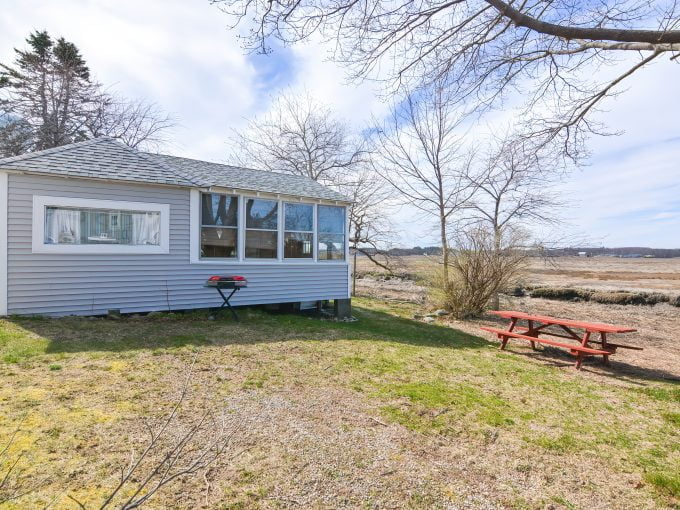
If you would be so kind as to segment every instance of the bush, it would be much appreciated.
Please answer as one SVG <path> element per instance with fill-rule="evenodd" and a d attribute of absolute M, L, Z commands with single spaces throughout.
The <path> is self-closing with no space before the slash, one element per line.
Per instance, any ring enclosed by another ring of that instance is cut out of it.
<path fill-rule="evenodd" d="M 652 305 L 659 303 L 670 302 L 670 297 L 665 294 L 656 292 L 652 293 L 646 293 L 642 293 L 645 299 L 645 304 Z"/>
<path fill-rule="evenodd" d="M 605 304 L 630 305 L 641 305 L 646 304 L 644 296 L 638 293 L 622 292 L 596 292 L 591 295 L 591 300 L 598 303 Z"/>
<path fill-rule="evenodd" d="M 499 250 L 494 240 L 493 232 L 480 227 L 461 231 L 457 235 L 454 249 L 450 252 L 448 266 L 439 271 L 432 282 L 432 288 L 435 299 L 442 308 L 450 311 L 456 319 L 465 319 L 481 315 L 502 290 L 515 287 L 523 273 L 527 256 L 525 250 L 517 250 L 512 247 L 521 245 L 513 232 L 509 231 L 505 233 L 503 246 Z"/>
<path fill-rule="evenodd" d="M 680 307 L 680 295 L 674 298 L 669 300 L 669 302 L 672 306 L 679 307 Z"/>
<path fill-rule="evenodd" d="M 632 305 L 654 305 L 658 303 L 669 301 L 669 297 L 661 293 L 654 293 L 638 292 L 640 293 L 621 291 L 616 291 L 612 292 L 596 292 L 591 295 L 591 300 L 598 303 L 607 304 Z"/>
<path fill-rule="evenodd" d="M 592 294 L 592 291 L 574 288 L 550 287 L 542 287 L 531 290 L 531 297 L 567 301 L 580 300 L 589 301 Z"/>

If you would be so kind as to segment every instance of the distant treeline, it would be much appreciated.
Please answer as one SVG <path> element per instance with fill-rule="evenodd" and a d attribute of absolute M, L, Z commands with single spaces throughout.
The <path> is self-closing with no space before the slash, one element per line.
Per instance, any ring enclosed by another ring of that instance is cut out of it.
<path fill-rule="evenodd" d="M 641 257 L 667 258 L 680 257 L 680 249 L 658 249 L 646 247 L 627 247 L 611 248 L 601 247 L 597 248 L 589 247 L 581 248 L 568 248 L 547 250 L 547 254 L 557 256 L 575 256 L 584 253 L 588 256 L 612 256 L 632 258 Z"/>
<path fill-rule="evenodd" d="M 612 248 L 600 247 L 596 248 L 590 247 L 574 247 L 572 248 L 549 249 L 543 250 L 535 250 L 536 256 L 577 256 L 582 253 L 588 256 L 610 256 L 630 258 L 644 257 L 667 258 L 680 257 L 680 249 L 659 249 L 644 247 L 628 247 Z M 428 246 L 424 247 L 417 246 L 410 248 L 393 248 L 382 253 L 394 256 L 426 255 L 433 256 L 437 256 L 441 254 L 441 248 L 436 246 Z M 369 252 L 376 252 L 376 250 L 365 250 Z"/>

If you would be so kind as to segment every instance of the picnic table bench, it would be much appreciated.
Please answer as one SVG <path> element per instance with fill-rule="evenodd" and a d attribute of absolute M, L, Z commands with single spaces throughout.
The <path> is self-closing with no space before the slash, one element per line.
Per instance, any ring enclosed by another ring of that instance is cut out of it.
<path fill-rule="evenodd" d="M 491 313 L 510 320 L 507 330 L 491 327 L 484 327 L 480 329 L 497 334 L 501 342 L 500 348 L 504 350 L 510 338 L 515 338 L 530 341 L 532 349 L 536 349 L 536 343 L 544 344 L 568 349 L 570 353 L 576 356 L 575 368 L 580 370 L 584 357 L 602 355 L 604 364 L 608 364 L 610 355 L 614 354 L 618 348 L 638 350 L 643 350 L 639 347 L 609 342 L 607 334 L 635 332 L 635 329 L 615 325 L 564 319 L 515 311 L 492 311 Z M 538 337 L 543 335 L 568 339 L 571 343 Z M 557 327 L 561 332 L 546 329 L 552 326 Z M 518 326 L 519 321 L 526 321 L 526 327 Z M 583 330 L 583 334 L 579 335 L 575 330 Z"/>

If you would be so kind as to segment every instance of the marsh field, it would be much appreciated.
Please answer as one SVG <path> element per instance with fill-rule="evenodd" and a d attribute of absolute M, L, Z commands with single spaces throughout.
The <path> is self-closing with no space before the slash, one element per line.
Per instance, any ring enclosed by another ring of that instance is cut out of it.
<path fill-rule="evenodd" d="M 0 469 L 9 475 L 0 486 L 1 508 L 100 508 L 119 482 L 122 473 L 148 445 L 149 435 L 175 407 L 188 373 L 188 391 L 177 414 L 173 432 L 180 435 L 208 409 L 226 431 L 226 450 L 206 470 L 178 479 L 159 490 L 143 508 L 259 509 L 264 508 L 627 509 L 678 508 L 680 493 L 680 364 L 677 345 L 680 309 L 662 303 L 654 306 L 620 306 L 506 297 L 502 305 L 561 316 L 627 324 L 640 329 L 625 339 L 645 350 L 617 352 L 608 368 L 591 360 L 577 373 L 568 354 L 554 349 L 533 350 L 520 342 L 501 353 L 495 338 L 479 332 L 479 324 L 494 323 L 491 316 L 463 323 L 442 317 L 429 324 L 417 318 L 433 309 L 419 279 L 385 279 L 374 273 L 359 280 L 353 322 L 337 322 L 299 315 L 271 314 L 255 308 L 241 310 L 242 322 L 203 311 L 119 318 L 10 318 L 0 321 Z M 539 266 L 527 276 L 535 283 L 626 286 L 678 292 L 679 261 L 607 260 L 599 273 L 591 268 L 599 259 L 578 259 L 561 266 Z M 108 508 L 119 508 L 139 487 L 173 445 L 173 435 L 146 459 Z M 217 432 L 209 427 L 192 438 L 187 451 L 196 451 Z M 414 274 L 429 261 L 408 259 Z"/>

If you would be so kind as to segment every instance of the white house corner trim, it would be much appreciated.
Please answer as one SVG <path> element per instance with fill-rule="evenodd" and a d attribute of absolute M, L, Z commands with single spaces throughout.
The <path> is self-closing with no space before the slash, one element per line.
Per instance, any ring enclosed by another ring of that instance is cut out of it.
<path fill-rule="evenodd" d="M 8 313 L 8 199 L 9 193 L 8 178 L 8 174 L 4 172 L 0 172 L 0 316 L 6 316 Z"/>
<path fill-rule="evenodd" d="M 200 262 L 199 258 L 200 230 L 200 191 L 196 189 L 192 189 L 190 192 L 190 263 L 194 264 Z"/>

